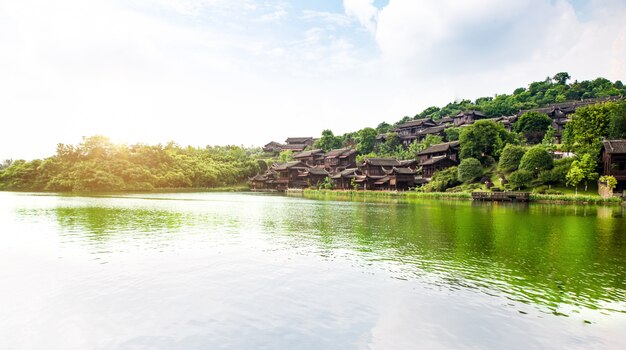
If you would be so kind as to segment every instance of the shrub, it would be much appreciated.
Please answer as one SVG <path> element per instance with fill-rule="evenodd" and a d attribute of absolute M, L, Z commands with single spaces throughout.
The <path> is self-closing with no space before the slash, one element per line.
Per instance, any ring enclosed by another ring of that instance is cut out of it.
<path fill-rule="evenodd" d="M 449 188 L 459 185 L 460 183 L 457 176 L 458 167 L 452 167 L 438 171 L 434 174 L 430 182 L 425 186 L 425 190 L 429 192 L 442 192 Z"/>
<path fill-rule="evenodd" d="M 519 189 L 528 186 L 533 179 L 533 176 L 531 172 L 524 170 L 519 170 L 514 172 L 509 176 L 508 181 L 510 186 L 514 189 Z"/>
<path fill-rule="evenodd" d="M 518 169 L 520 162 L 526 151 L 524 147 L 510 144 L 507 144 L 503 150 L 498 164 L 498 170 L 505 172 L 510 172 Z"/>
<path fill-rule="evenodd" d="M 480 177 L 483 173 L 480 161 L 474 158 L 467 158 L 462 160 L 458 167 L 458 177 L 459 181 L 466 182 L 470 182 Z"/>
<path fill-rule="evenodd" d="M 552 169 L 553 165 L 553 161 L 551 156 L 543 146 L 534 146 L 527 151 L 521 159 L 519 169 L 526 171 L 530 173 L 535 177 L 540 171 Z"/>

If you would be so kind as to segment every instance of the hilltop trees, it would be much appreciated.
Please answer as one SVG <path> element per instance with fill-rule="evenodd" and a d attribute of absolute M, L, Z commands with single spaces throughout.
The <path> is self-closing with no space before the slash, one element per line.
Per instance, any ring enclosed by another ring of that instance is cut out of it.
<path fill-rule="evenodd" d="M 462 129 L 459 139 L 460 143 L 460 154 L 461 158 L 475 158 L 479 160 L 484 164 L 489 157 L 497 158 L 506 144 L 512 141 L 512 137 L 502 125 L 489 120 L 479 120 L 472 125 Z"/>
<path fill-rule="evenodd" d="M 522 133 L 529 144 L 536 144 L 542 141 L 546 132 L 552 121 L 548 116 L 542 113 L 534 112 L 528 112 L 519 117 L 519 118 L 514 125 L 514 130 L 517 132 Z"/>
<path fill-rule="evenodd" d="M 342 146 L 342 142 L 341 138 L 335 136 L 330 129 L 326 129 L 322 131 L 322 137 L 316 141 L 313 148 L 318 148 L 323 150 L 323 151 L 327 152 L 333 149 L 339 148 Z"/>

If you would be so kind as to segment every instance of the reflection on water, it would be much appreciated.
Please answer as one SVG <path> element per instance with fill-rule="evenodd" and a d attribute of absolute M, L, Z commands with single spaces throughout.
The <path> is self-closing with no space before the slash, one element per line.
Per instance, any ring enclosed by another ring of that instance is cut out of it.
<path fill-rule="evenodd" d="M 263 232 L 281 248 L 304 247 L 325 257 L 339 255 L 365 263 L 381 263 L 394 277 L 404 279 L 420 279 L 447 288 L 473 288 L 487 294 L 502 293 L 512 300 L 535 305 L 550 312 L 564 314 L 564 309 L 574 310 L 578 307 L 625 313 L 624 303 L 617 310 L 610 306 L 613 300 L 626 301 L 626 263 L 625 226 L 621 207 L 607 207 L 540 205 L 494 205 L 482 203 L 423 201 L 400 203 L 371 203 L 303 202 L 301 207 L 294 205 L 263 209 L 268 211 L 261 220 Z M 52 215 L 61 227 L 60 236 L 73 241 L 99 241 L 115 240 L 117 244 L 133 240 L 163 243 L 174 234 L 218 231 L 226 227 L 240 231 L 250 227 L 250 222 L 244 224 L 248 215 L 255 222 L 255 216 L 245 210 L 229 211 L 213 207 L 197 211 L 88 206 L 84 207 L 61 207 L 35 211 L 35 215 Z M 20 215 L 34 214 L 27 209 L 21 209 Z"/>
<path fill-rule="evenodd" d="M 58 233 L 59 246 L 98 255 L 103 260 L 115 260 L 118 254 L 169 250 L 175 252 L 192 248 L 212 254 L 223 254 L 215 246 L 227 247 L 227 260 L 210 265 L 214 272 L 247 276 L 250 271 L 236 269 L 239 260 L 253 259 L 253 264 L 269 264 L 276 269 L 282 268 L 271 260 L 281 256 L 298 261 L 315 258 L 330 266 L 347 264 L 363 276 L 348 275 L 340 271 L 326 270 L 323 275 L 311 273 L 306 283 L 326 284 L 325 276 L 348 281 L 358 277 L 357 286 L 375 282 L 367 276 L 382 269 L 388 277 L 428 291 L 432 288 L 459 296 L 461 303 L 473 303 L 471 293 L 476 293 L 525 314 L 520 305 L 526 305 L 548 317 L 582 315 L 594 310 L 606 315 L 626 314 L 626 227 L 623 207 L 489 204 L 460 201 L 387 200 L 371 203 L 255 195 L 219 194 L 169 194 L 97 198 L 65 197 L 44 198 L 43 204 L 33 197 L 21 198 L 16 205 L 3 205 L 12 209 L 14 226 L 38 220 L 39 227 Z M 302 271 L 315 271 L 316 265 L 307 265 Z M 308 304 L 305 313 L 316 313 Z"/>

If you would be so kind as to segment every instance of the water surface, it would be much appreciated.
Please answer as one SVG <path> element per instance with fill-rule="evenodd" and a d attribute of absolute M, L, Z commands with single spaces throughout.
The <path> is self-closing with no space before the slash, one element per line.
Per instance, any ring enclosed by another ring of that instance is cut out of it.
<path fill-rule="evenodd" d="M 319 200 L 259 194 L 193 193 L 86 197 L 8 193 L 0 192 L 0 348 L 5 349 L 404 349 L 488 348 L 497 349 L 625 349 L 626 343 L 626 221 L 623 207 L 477 204 L 463 201 L 396 200 L 373 203 Z"/>

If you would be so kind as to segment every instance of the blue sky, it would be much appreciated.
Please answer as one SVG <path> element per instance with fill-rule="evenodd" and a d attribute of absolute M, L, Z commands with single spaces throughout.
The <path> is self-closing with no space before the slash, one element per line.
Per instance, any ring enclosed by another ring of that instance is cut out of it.
<path fill-rule="evenodd" d="M 578 80 L 603 76 L 612 80 L 626 80 L 626 0 L 514 0 L 505 2 L 497 0 L 390 0 L 296 1 L 274 0 L 73 0 L 0 0 L 0 109 L 4 134 L 0 141 L 0 159 L 44 157 L 53 154 L 57 142 L 78 143 L 82 136 L 104 134 L 119 142 L 163 143 L 172 140 L 184 145 L 230 144 L 261 145 L 272 140 L 282 141 L 289 136 L 318 136 L 326 127 L 339 134 L 418 113 L 430 105 L 443 105 L 452 100 L 508 93 L 529 83 L 565 70 Z"/>

